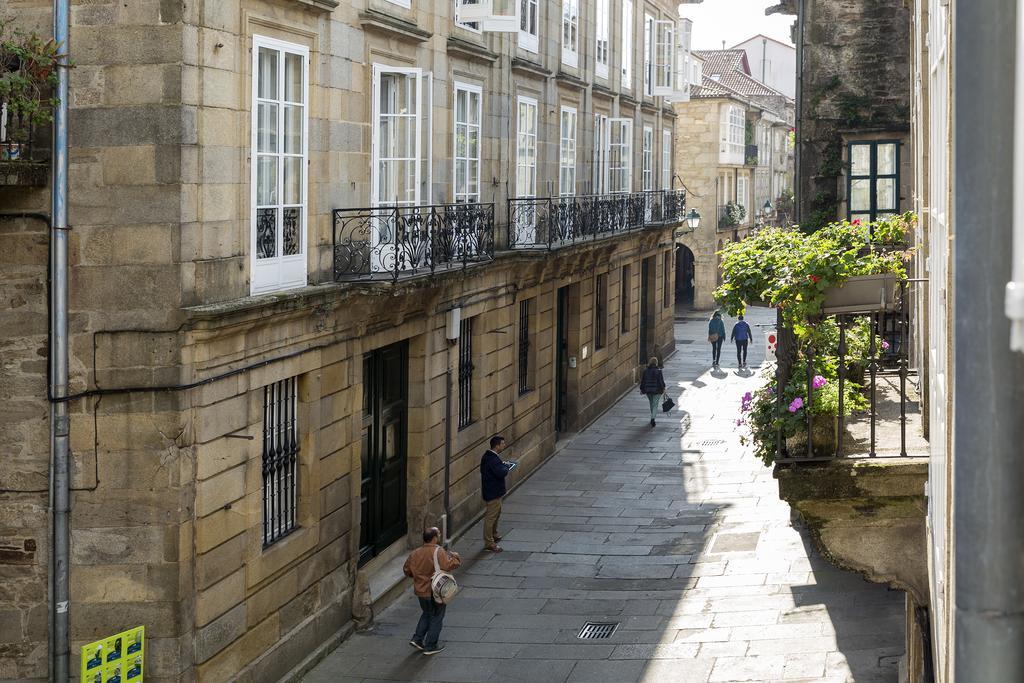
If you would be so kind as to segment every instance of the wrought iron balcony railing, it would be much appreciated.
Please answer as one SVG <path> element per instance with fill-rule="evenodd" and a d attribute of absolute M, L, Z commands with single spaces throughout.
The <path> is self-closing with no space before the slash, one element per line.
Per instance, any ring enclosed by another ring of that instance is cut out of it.
<path fill-rule="evenodd" d="M 622 193 L 603 195 L 579 195 L 560 197 L 542 197 L 514 198 L 508 200 L 508 245 L 509 249 L 538 248 L 554 249 L 618 233 L 677 223 L 683 220 L 685 211 L 685 190 L 659 190 L 633 193 Z"/>
<path fill-rule="evenodd" d="M 461 203 L 417 206 L 393 206 L 352 209 L 337 209 L 333 211 L 333 268 L 336 281 L 363 279 L 396 279 L 402 275 L 414 275 L 456 269 L 492 260 L 494 252 L 494 204 Z"/>

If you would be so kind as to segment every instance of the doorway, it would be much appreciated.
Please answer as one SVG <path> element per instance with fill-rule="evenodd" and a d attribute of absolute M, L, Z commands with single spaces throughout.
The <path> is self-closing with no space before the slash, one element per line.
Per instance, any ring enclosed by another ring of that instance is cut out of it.
<path fill-rule="evenodd" d="M 654 257 L 649 257 L 642 260 L 641 266 L 639 326 L 639 365 L 645 366 L 652 354 L 651 350 L 654 334 L 652 327 L 654 305 L 653 296 L 655 288 L 652 281 L 655 271 L 653 264 Z"/>
<path fill-rule="evenodd" d="M 569 336 L 569 328 L 570 286 L 564 286 L 557 290 L 556 358 L 555 415 L 555 424 L 556 432 L 563 433 L 568 430 L 568 404 Z"/>
<path fill-rule="evenodd" d="M 676 244 L 676 256 L 675 303 L 677 307 L 682 306 L 692 308 L 695 300 L 695 258 L 691 249 L 684 245 Z"/>
<path fill-rule="evenodd" d="M 363 358 L 363 394 L 361 472 L 361 521 L 359 563 L 363 564 L 406 534 L 407 439 L 408 356 L 406 342 L 401 342 L 366 354 Z"/>

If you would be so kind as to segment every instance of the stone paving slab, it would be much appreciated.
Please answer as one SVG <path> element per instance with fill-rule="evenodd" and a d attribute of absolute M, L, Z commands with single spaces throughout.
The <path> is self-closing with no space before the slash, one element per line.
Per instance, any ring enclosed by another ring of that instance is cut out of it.
<path fill-rule="evenodd" d="M 707 683 L 725 681 L 848 683 L 895 681 L 903 645 L 903 596 L 831 567 L 814 552 L 807 536 L 791 525 L 789 507 L 779 499 L 772 474 L 740 444 L 735 424 L 741 394 L 759 385 L 764 344 L 755 339 L 749 356 L 754 371 L 710 370 L 705 316 L 690 316 L 676 326 L 679 353 L 665 364 L 665 377 L 678 406 L 649 428 L 646 401 L 632 392 L 575 438 L 506 500 L 502 518 L 505 552 L 495 556 L 481 551 L 479 525 L 455 545 L 467 562 L 457 575 L 464 589 L 449 609 L 442 637 L 446 651 L 428 659 L 412 649 L 407 641 L 420 611 L 410 592 L 377 618 L 375 630 L 347 639 L 305 678 L 312 683 L 368 681 L 586 683 Z M 606 640 L 581 641 L 577 634 L 587 620 L 620 622 L 617 630 Z M 772 321 L 771 312 L 753 309 L 751 323 Z"/>

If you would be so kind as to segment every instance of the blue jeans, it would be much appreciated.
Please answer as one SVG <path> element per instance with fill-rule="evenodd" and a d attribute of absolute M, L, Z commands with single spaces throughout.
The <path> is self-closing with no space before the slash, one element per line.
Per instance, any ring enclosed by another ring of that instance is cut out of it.
<path fill-rule="evenodd" d="M 656 418 L 662 395 L 663 394 L 648 394 L 647 397 L 649 401 L 650 405 L 651 420 L 655 420 Z"/>
<path fill-rule="evenodd" d="M 735 342 L 737 350 L 738 365 L 746 365 L 747 359 L 748 340 L 736 340 Z"/>
<path fill-rule="evenodd" d="M 439 635 L 442 628 L 446 605 L 437 603 L 431 598 L 426 598 L 417 596 L 422 610 L 413 638 L 414 642 L 421 643 L 426 650 L 431 650 L 437 647 Z"/>

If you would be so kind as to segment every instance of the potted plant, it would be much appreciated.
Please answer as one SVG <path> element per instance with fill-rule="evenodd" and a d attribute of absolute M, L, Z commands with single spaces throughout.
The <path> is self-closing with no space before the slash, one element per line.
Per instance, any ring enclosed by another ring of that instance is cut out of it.
<path fill-rule="evenodd" d="M 746 216 L 746 212 L 745 207 L 735 202 L 730 201 L 725 205 L 722 220 L 722 227 L 736 227 L 740 225 Z"/>

